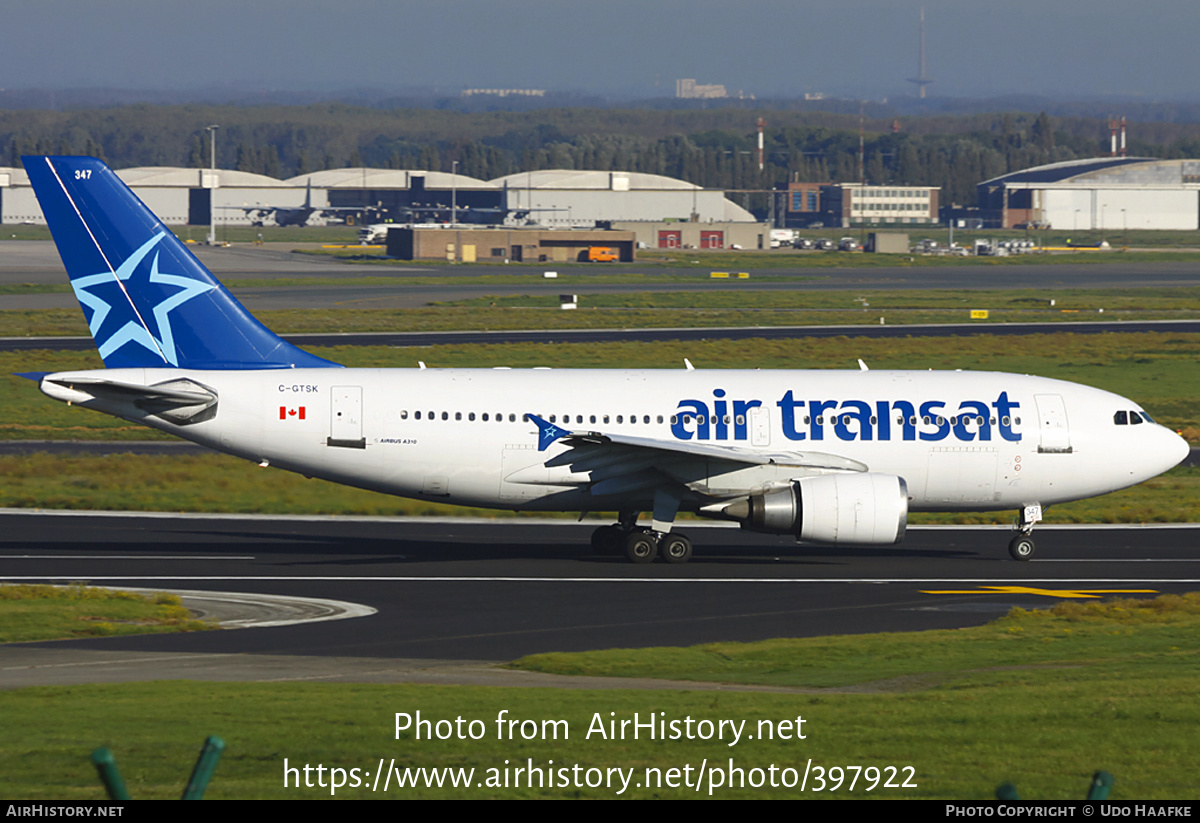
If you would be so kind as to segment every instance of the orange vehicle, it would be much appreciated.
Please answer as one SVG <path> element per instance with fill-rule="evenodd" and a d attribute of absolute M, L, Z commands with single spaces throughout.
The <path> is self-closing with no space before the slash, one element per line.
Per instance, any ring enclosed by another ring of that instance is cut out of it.
<path fill-rule="evenodd" d="M 613 262 L 618 260 L 619 256 L 617 250 L 613 248 L 600 246 L 593 246 L 588 249 L 587 258 L 588 262 Z"/>

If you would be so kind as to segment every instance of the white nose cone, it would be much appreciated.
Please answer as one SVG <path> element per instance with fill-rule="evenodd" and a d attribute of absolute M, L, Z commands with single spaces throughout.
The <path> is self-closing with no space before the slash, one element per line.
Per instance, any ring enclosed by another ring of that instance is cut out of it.
<path fill-rule="evenodd" d="M 1165 471 L 1176 466 L 1190 455 L 1191 447 L 1186 440 L 1174 432 L 1162 427 L 1163 433 L 1167 436 L 1163 437 L 1163 444 L 1161 448 L 1164 467 L 1161 471 Z"/>

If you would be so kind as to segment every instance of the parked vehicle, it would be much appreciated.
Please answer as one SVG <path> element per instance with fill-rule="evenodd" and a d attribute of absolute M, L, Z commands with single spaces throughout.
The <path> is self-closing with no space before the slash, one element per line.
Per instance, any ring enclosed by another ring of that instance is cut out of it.
<path fill-rule="evenodd" d="M 792 229 L 781 229 L 777 228 L 770 230 L 770 248 L 778 248 L 788 246 L 794 246 L 796 239 L 796 232 Z"/>

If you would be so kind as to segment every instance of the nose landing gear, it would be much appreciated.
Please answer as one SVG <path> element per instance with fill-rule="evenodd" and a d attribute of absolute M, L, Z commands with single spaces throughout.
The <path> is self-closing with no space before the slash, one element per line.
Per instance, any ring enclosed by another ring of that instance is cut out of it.
<path fill-rule="evenodd" d="M 1032 537 L 1033 526 L 1042 519 L 1042 508 L 1040 504 L 1032 503 L 1024 506 L 1020 512 L 1020 518 L 1017 526 L 1018 532 L 1011 540 L 1008 547 L 1011 558 L 1018 561 L 1027 561 L 1032 559 L 1036 552 L 1036 545 Z"/>

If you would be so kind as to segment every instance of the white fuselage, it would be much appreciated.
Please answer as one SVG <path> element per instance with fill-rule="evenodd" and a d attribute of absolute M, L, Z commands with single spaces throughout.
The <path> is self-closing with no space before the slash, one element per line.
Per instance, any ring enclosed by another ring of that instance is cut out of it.
<path fill-rule="evenodd" d="M 1013 508 L 1085 498 L 1139 483 L 1177 464 L 1187 453 L 1186 442 L 1157 423 L 1141 422 L 1140 406 L 1112 393 L 1062 381 L 1001 373 L 900 371 L 332 369 L 214 371 L 120 369 L 52 375 L 56 379 L 91 376 L 126 384 L 155 385 L 186 378 L 216 394 L 215 415 L 182 426 L 133 405 L 43 383 L 46 394 L 145 423 L 224 452 L 307 475 L 396 495 L 493 508 L 548 510 L 598 510 L 640 505 L 636 493 L 596 495 L 597 472 L 546 463 L 571 447 L 557 441 L 539 452 L 537 427 L 523 416 L 533 413 L 571 432 L 596 432 L 681 444 L 704 444 L 778 456 L 763 466 L 672 453 L 627 471 L 661 470 L 692 493 L 684 508 L 778 486 L 798 477 L 824 473 L 812 455 L 832 455 L 905 480 L 912 510 L 975 510 Z M 1137 412 L 1138 424 L 1116 423 L 1119 412 Z"/>

